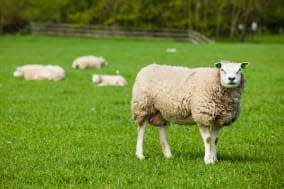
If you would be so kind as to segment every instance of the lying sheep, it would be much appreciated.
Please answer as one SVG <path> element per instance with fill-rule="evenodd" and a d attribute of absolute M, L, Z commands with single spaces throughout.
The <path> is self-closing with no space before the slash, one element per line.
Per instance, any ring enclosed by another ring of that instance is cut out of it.
<path fill-rule="evenodd" d="M 21 67 L 17 67 L 15 72 L 13 73 L 14 77 L 24 77 L 25 80 L 60 80 L 64 79 L 65 73 L 63 69 L 59 66 L 53 65 L 47 65 L 45 66 L 37 64 L 34 64 L 30 65 L 25 65 Z"/>
<path fill-rule="evenodd" d="M 60 80 L 64 79 L 65 74 L 64 70 L 60 66 L 54 65 L 48 65 L 44 67 L 46 68 L 44 69 L 43 70 L 43 74 L 46 78 L 48 80 Z"/>
<path fill-rule="evenodd" d="M 166 66 L 153 64 L 145 67 L 138 74 L 133 88 L 131 105 L 132 115 L 138 126 L 138 132 L 136 150 L 136 154 L 139 159 L 144 159 L 143 150 L 143 141 L 145 130 L 147 123 L 154 125 L 159 127 L 160 139 L 161 144 L 164 155 L 168 158 L 172 157 L 171 151 L 168 143 L 167 134 L 167 126 L 172 123 L 191 125 L 196 123 L 199 127 L 205 147 L 205 153 L 204 160 L 206 164 L 211 164 L 217 161 L 216 147 L 219 131 L 224 126 L 229 125 L 238 118 L 240 111 L 240 100 L 244 85 L 244 78 L 242 71 L 248 64 L 247 62 L 241 63 L 232 63 L 225 60 L 215 64 L 217 68 L 199 68 L 191 69 L 183 67 Z"/>
<path fill-rule="evenodd" d="M 17 67 L 15 72 L 13 73 L 14 77 L 22 77 L 26 74 L 25 73 L 33 70 L 37 70 L 42 69 L 43 65 L 36 64 L 32 64 L 30 65 L 26 65 L 19 67 Z"/>
<path fill-rule="evenodd" d="M 99 86 L 123 86 L 127 84 L 126 79 L 120 75 L 100 75 L 94 74 L 92 78 L 92 81 Z"/>
<path fill-rule="evenodd" d="M 103 57 L 89 56 L 81 56 L 83 57 L 76 58 L 73 62 L 72 67 L 76 69 L 80 69 L 93 68 L 101 68 L 108 64 L 104 58 Z"/>
<path fill-rule="evenodd" d="M 167 48 L 166 51 L 168 53 L 176 53 L 176 48 Z"/>

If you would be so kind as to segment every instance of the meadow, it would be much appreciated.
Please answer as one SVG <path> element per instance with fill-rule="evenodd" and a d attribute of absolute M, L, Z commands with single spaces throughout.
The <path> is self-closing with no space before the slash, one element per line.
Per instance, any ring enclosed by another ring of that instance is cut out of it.
<path fill-rule="evenodd" d="M 0 37 L 0 188 L 284 188 L 284 43 L 222 43 L 194 45 L 190 43 L 166 40 L 150 40 L 115 38 L 87 38 L 7 35 Z M 245 71 L 246 81 L 245 92 L 242 98 L 242 112 L 240 118 L 230 127 L 224 128 L 221 132 L 218 145 L 218 164 L 206 166 L 203 161 L 204 152 L 202 139 L 196 126 L 186 126 L 172 125 L 169 129 L 170 144 L 174 158 L 166 160 L 162 154 L 156 126 L 147 128 L 144 146 L 146 160 L 140 161 L 135 157 L 136 127 L 131 117 L 130 109 L 131 91 L 137 72 L 144 66 L 154 62 L 161 64 L 177 65 L 190 67 L 211 66 L 218 61 L 223 60 L 250 61 L 250 66 Z M 35 64 L 58 64 L 66 70 L 66 79 L 62 81 L 25 81 L 12 75 L 18 65 Z M 126 77 L 129 84 L 125 87 L 97 87 L 91 83 L 91 74 L 97 73 L 115 74 L 116 70 Z M 76 57 L 91 54 L 104 56 L 110 64 L 103 69 L 75 70 L 70 66 Z M 177 53 L 165 53 L 168 47 L 177 48 Z"/>

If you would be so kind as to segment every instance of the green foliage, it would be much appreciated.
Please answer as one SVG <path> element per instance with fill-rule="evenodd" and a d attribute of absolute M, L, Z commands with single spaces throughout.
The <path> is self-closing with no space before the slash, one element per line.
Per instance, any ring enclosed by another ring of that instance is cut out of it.
<path fill-rule="evenodd" d="M 21 11 L 25 6 L 26 0 L 0 0 L 0 25 L 3 24 L 8 24 L 13 22 L 17 19 L 21 18 L 22 16 L 22 11 Z"/>
<path fill-rule="evenodd" d="M 50 22 L 73 23 L 77 25 L 95 24 L 100 25 L 112 25 L 143 28 L 150 29 L 166 28 L 187 29 L 193 29 L 208 35 L 217 37 L 220 35 L 237 36 L 239 32 L 237 29 L 238 24 L 243 24 L 247 27 L 250 27 L 251 22 L 256 21 L 262 26 L 275 31 L 282 27 L 283 29 L 284 18 L 283 14 L 284 6 L 284 0 L 273 1 L 261 0 L 237 0 L 233 1 L 229 0 L 158 0 L 155 1 L 149 0 L 138 1 L 134 0 L 101 0 L 97 1 L 93 0 L 46 0 L 42 1 L 34 0 L 0 0 L 0 17 L 3 23 L 13 23 L 15 18 L 29 21 L 42 22 Z"/>
<path fill-rule="evenodd" d="M 39 21 L 37 22 L 50 21 L 59 22 L 63 21 L 62 14 L 62 8 L 65 4 L 69 2 L 69 0 L 46 0 L 42 1 L 34 0 L 25 0 L 27 1 L 26 8 L 23 10 L 25 18 L 31 21 Z"/>
<path fill-rule="evenodd" d="M 30 36 L 1 36 L 0 41 L 0 150 L 0 188 L 237 188 L 284 188 L 284 139 L 284 84 L 284 57 L 282 44 L 234 44 L 224 43 L 196 45 L 182 42 L 154 40 L 118 39 L 100 39 Z M 245 71 L 246 85 L 242 101 L 242 112 L 238 121 L 233 126 L 222 129 L 218 146 L 219 161 L 216 165 L 206 166 L 203 161 L 203 144 L 197 127 L 172 125 L 169 130 L 170 142 L 174 158 L 169 160 L 165 159 L 162 154 L 156 127 L 147 127 L 145 142 L 146 161 L 140 161 L 135 157 L 136 127 L 131 118 L 130 109 L 131 89 L 137 73 L 142 67 L 153 62 L 165 64 L 195 67 L 200 66 L 213 66 L 219 60 L 250 61 L 250 66 Z M 16 67 L 25 64 L 58 64 L 66 70 L 66 79 L 62 81 L 25 81 L 19 78 L 14 78 L 12 74 Z M 70 66 L 75 57 L 92 54 L 104 56 L 110 62 L 108 66 L 100 70 L 75 70 Z M 96 87 L 91 82 L 91 74 L 96 73 L 114 74 L 117 69 L 128 81 L 127 87 Z M 168 47 L 175 47 L 178 52 L 169 54 L 165 52 Z"/>

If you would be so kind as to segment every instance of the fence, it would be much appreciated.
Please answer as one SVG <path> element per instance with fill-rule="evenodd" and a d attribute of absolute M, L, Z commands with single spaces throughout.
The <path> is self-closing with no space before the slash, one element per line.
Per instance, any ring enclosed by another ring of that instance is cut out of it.
<path fill-rule="evenodd" d="M 197 32 L 190 30 L 167 29 L 155 30 L 156 31 L 150 30 L 133 28 L 129 28 L 114 26 L 105 26 L 87 25 L 80 27 L 74 25 L 68 24 L 52 24 L 32 23 L 31 26 L 32 33 L 37 34 L 51 35 L 62 36 L 69 36 L 92 37 L 98 37 L 121 36 L 127 36 L 147 38 L 164 38 L 169 39 L 189 41 L 195 43 L 209 43 L 213 42 L 213 41 Z"/>

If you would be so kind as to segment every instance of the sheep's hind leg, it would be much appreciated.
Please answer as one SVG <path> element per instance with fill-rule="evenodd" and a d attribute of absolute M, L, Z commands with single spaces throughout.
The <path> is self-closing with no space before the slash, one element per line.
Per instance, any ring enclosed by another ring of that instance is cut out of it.
<path fill-rule="evenodd" d="M 205 153 L 204 160 L 205 164 L 214 164 L 217 160 L 216 145 L 219 132 L 219 128 L 200 126 L 199 125 L 200 133 L 201 133 L 205 148 Z"/>
<path fill-rule="evenodd" d="M 172 156 L 170 148 L 168 141 L 168 131 L 167 133 L 168 126 L 160 126 L 159 129 L 160 138 L 160 142 L 162 147 L 163 153 L 166 158 L 171 158 Z"/>
<path fill-rule="evenodd" d="M 144 122 L 142 125 L 138 125 L 137 132 L 137 140 L 136 151 L 136 155 L 140 160 L 145 159 L 145 156 L 143 154 L 143 143 L 145 131 L 147 123 L 148 122 Z"/>

